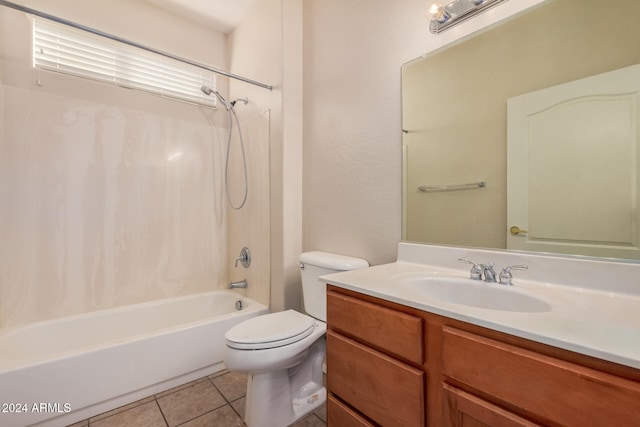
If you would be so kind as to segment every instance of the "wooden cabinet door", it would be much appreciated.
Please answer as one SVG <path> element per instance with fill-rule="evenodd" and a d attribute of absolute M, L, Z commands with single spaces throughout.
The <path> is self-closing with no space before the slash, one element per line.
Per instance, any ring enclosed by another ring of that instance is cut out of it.
<path fill-rule="evenodd" d="M 526 413 L 534 414 L 538 421 L 569 426 L 595 426 L 640 427 L 640 383 L 585 367 L 579 364 L 558 359 L 455 328 L 443 327 L 443 372 L 447 378 L 482 392 L 498 401 L 507 402 Z"/>
<path fill-rule="evenodd" d="M 494 405 L 479 398 L 447 384 L 443 384 L 444 408 L 444 427 L 529 427 L 538 426 L 538 424 L 533 423 Z"/>

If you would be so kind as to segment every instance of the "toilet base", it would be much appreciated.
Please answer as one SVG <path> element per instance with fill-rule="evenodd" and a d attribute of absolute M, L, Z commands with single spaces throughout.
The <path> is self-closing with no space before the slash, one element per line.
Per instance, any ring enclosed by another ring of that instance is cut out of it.
<path fill-rule="evenodd" d="M 323 367 L 326 351 L 326 341 L 324 336 L 315 342 L 307 351 L 307 356 L 300 364 L 291 368 L 259 373 L 250 373 L 248 377 L 245 416 L 245 422 L 248 427 L 283 427 L 289 425 L 321 406 L 326 400 L 326 389 L 323 384 Z"/>

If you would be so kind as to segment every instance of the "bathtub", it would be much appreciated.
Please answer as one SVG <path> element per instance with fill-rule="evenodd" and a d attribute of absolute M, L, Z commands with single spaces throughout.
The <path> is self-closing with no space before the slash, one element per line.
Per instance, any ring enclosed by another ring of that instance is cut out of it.
<path fill-rule="evenodd" d="M 215 291 L 205 293 L 109 309 L 12 328 L 0 329 L 0 426 L 61 426 L 73 423 L 223 369 L 223 361 L 225 348 L 224 333 L 237 323 L 268 311 L 267 306 L 229 291 Z M 235 309 L 239 300 L 242 306 L 240 310 Z"/>

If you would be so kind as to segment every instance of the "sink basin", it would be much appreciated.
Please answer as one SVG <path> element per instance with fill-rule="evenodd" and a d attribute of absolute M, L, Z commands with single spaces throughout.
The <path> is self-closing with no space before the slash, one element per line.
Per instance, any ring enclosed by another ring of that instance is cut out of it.
<path fill-rule="evenodd" d="M 520 293 L 514 288 L 501 285 L 468 279 L 443 277 L 412 276 L 414 277 L 401 277 L 396 279 L 397 284 L 422 296 L 454 304 L 492 310 L 530 313 L 551 311 L 552 306 L 545 301 L 530 295 Z"/>

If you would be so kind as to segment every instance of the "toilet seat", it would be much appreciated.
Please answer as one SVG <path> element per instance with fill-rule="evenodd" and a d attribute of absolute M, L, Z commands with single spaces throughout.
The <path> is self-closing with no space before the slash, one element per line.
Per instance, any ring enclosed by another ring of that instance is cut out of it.
<path fill-rule="evenodd" d="M 316 325 L 316 319 L 298 312 L 294 310 L 282 311 L 252 318 L 241 323 L 228 330 L 225 335 L 227 346 L 237 349 L 244 350 L 255 350 L 275 348 L 287 345 L 301 340 L 310 335 L 313 331 Z"/>

